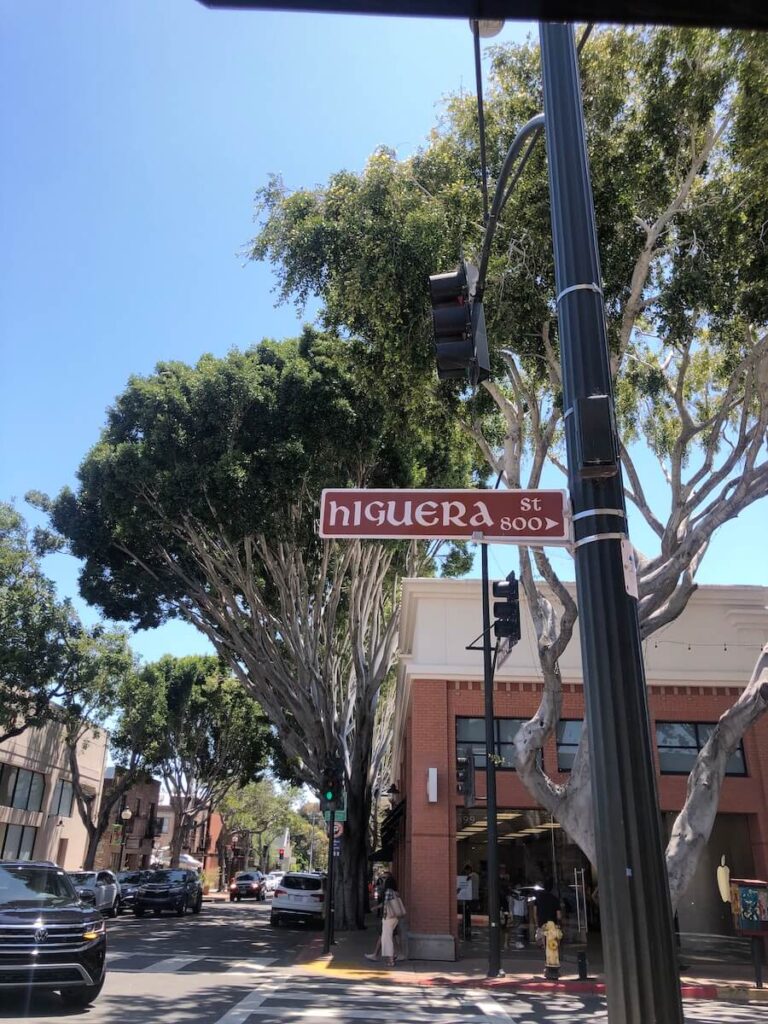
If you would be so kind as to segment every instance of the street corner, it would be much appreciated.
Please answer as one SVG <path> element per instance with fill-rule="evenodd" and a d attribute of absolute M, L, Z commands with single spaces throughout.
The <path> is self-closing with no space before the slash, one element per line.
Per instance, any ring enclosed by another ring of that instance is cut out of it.
<path fill-rule="evenodd" d="M 683 986 L 683 998 L 706 998 L 729 1002 L 748 1003 L 755 1002 L 768 1003 L 768 989 L 752 987 L 745 985 L 717 985 L 713 986 L 699 986 L 699 988 L 715 989 L 715 995 L 686 995 L 686 988 L 693 988 L 697 986 Z"/>

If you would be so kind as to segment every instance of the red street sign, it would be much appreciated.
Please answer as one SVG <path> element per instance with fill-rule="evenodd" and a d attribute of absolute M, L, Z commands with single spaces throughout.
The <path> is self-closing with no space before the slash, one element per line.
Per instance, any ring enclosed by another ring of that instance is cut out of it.
<path fill-rule="evenodd" d="M 464 539 L 537 545 L 567 545 L 570 541 L 570 523 L 567 510 L 567 492 L 560 490 L 401 489 L 324 489 L 322 493 L 319 535 L 324 538 L 412 539 Z"/>

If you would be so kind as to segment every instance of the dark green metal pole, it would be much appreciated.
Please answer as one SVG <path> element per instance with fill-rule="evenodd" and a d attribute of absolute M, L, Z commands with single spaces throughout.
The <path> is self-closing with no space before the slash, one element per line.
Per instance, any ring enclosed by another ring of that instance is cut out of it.
<path fill-rule="evenodd" d="M 489 954 L 488 977 L 497 977 L 501 973 L 501 948 L 499 893 L 498 843 L 495 756 L 495 735 L 493 685 L 493 665 L 492 656 L 487 544 L 482 542 L 482 599 L 483 621 L 484 693 L 486 751 L 487 845 L 487 892 L 489 931 Z"/>
<path fill-rule="evenodd" d="M 330 947 L 333 942 L 334 924 L 333 918 L 334 914 L 334 881 L 335 869 L 334 842 L 335 808 L 332 808 L 329 813 L 328 832 L 328 853 L 329 859 L 326 886 L 324 933 L 323 954 L 327 955 L 330 951 Z"/>
<path fill-rule="evenodd" d="M 574 515 L 575 563 L 585 697 L 588 720 L 600 896 L 600 909 L 609 1019 L 612 1024 L 682 1024 L 683 1019 L 667 877 L 665 867 L 651 744 L 645 680 L 632 569 L 625 571 L 627 526 L 617 442 L 601 277 L 576 52 L 571 25 L 540 24 L 544 94 L 545 127 L 550 186 L 569 479 Z"/>

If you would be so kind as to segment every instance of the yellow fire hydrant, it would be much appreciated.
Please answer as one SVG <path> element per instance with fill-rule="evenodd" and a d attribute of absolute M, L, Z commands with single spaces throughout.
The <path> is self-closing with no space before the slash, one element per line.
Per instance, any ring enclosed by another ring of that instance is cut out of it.
<path fill-rule="evenodd" d="M 545 977 L 551 980 L 557 980 L 559 976 L 560 959 L 559 954 L 559 948 L 560 942 L 563 936 L 563 932 L 555 922 L 549 921 L 541 928 L 541 932 L 544 938 L 545 956 Z"/>

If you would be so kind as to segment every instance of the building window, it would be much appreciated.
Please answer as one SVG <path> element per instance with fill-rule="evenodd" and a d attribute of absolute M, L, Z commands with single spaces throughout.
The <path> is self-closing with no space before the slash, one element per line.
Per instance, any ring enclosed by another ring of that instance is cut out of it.
<path fill-rule="evenodd" d="M 17 824 L 0 825 L 0 860 L 23 860 L 28 861 L 33 859 L 34 847 L 38 828 L 31 826 L 24 826 Z"/>
<path fill-rule="evenodd" d="M 472 718 L 456 717 L 456 756 L 473 756 L 476 770 L 486 770 L 485 718 Z M 514 759 L 514 738 L 517 730 L 527 719 L 495 718 L 494 723 L 494 754 L 501 759 L 496 768 L 513 769 Z"/>
<path fill-rule="evenodd" d="M 707 741 L 717 723 L 673 722 L 656 722 L 656 738 L 659 755 L 660 770 L 662 774 L 689 774 L 693 767 L 699 752 Z M 743 776 L 747 774 L 743 742 L 739 746 L 729 758 L 726 764 L 726 775 Z"/>
<path fill-rule="evenodd" d="M 62 817 L 70 817 L 72 813 L 73 799 L 73 788 L 71 782 L 60 778 L 56 784 L 50 811 L 51 815 L 58 815 Z"/>
<path fill-rule="evenodd" d="M 0 804 L 21 810 L 40 811 L 42 807 L 44 792 L 44 774 L 4 764 L 0 776 Z"/>
<path fill-rule="evenodd" d="M 569 720 L 565 719 L 558 722 L 556 734 L 557 742 L 557 766 L 559 772 L 571 772 L 582 730 L 583 719 Z"/>

